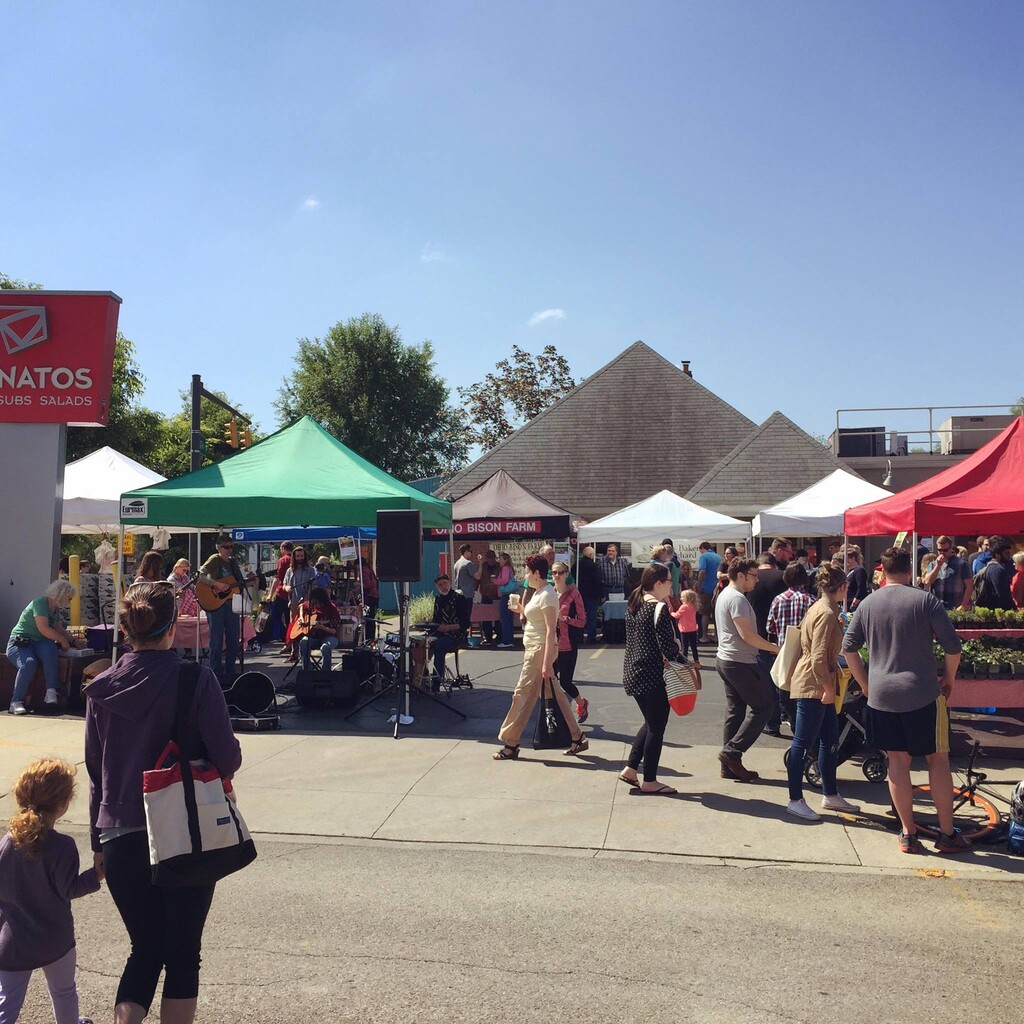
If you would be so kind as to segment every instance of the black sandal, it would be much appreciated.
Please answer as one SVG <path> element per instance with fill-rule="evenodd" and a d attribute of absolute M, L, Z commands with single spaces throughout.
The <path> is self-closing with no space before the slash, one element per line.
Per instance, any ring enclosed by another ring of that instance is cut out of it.
<path fill-rule="evenodd" d="M 576 755 L 588 749 L 589 747 L 589 742 L 586 736 L 582 736 L 579 740 L 573 741 L 569 749 L 563 752 L 565 756 L 569 756 Z"/>
<path fill-rule="evenodd" d="M 502 749 L 492 755 L 493 760 L 519 759 L 520 746 L 513 746 L 506 744 Z"/>

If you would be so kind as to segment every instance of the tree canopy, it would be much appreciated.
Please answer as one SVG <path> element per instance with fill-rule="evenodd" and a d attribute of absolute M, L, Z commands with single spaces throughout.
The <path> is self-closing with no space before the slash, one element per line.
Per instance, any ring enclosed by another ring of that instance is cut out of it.
<path fill-rule="evenodd" d="M 308 414 L 353 451 L 402 480 L 452 473 L 467 461 L 468 437 L 461 410 L 449 404 L 449 387 L 435 371 L 434 352 L 429 340 L 419 345 L 404 345 L 397 327 L 388 326 L 378 314 L 367 314 L 336 323 L 323 338 L 299 339 L 294 371 L 274 402 L 282 425 Z"/>
<path fill-rule="evenodd" d="M 490 448 L 541 412 L 575 386 L 568 362 L 551 344 L 535 356 L 514 344 L 511 356 L 496 363 L 494 372 L 488 373 L 482 381 L 458 390 L 467 407 L 473 439 L 485 449 Z"/>

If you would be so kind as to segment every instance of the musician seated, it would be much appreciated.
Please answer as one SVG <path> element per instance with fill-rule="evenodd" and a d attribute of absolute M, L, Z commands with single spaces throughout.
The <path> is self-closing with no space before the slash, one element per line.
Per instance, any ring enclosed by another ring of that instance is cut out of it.
<path fill-rule="evenodd" d="M 446 655 L 464 645 L 470 628 L 470 605 L 464 596 L 452 588 L 450 577 L 443 573 L 434 580 L 437 591 L 434 601 L 433 620 L 435 624 L 435 637 L 433 647 L 434 669 L 438 679 L 443 679 Z"/>
<path fill-rule="evenodd" d="M 302 670 L 310 669 L 310 642 L 320 647 L 322 658 L 322 670 L 331 671 L 332 650 L 339 646 L 341 633 L 341 617 L 338 609 L 331 600 L 328 591 L 323 588 L 314 586 L 310 589 L 309 598 L 301 603 L 293 626 L 292 637 L 299 637 L 299 652 Z"/>

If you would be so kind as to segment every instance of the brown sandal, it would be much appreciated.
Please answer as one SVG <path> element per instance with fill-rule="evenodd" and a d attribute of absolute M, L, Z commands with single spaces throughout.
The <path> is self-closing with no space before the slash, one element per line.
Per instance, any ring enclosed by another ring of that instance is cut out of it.
<path fill-rule="evenodd" d="M 493 760 L 519 759 L 520 746 L 513 746 L 505 744 L 502 749 L 492 755 Z"/>
<path fill-rule="evenodd" d="M 589 742 L 586 736 L 582 736 L 579 740 L 573 741 L 570 747 L 564 751 L 564 756 L 573 756 L 585 751 L 589 748 Z"/>

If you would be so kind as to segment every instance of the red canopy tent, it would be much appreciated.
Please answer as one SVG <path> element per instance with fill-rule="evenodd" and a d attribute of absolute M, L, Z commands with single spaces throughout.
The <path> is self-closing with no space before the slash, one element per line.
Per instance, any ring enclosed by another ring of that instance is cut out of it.
<path fill-rule="evenodd" d="M 953 535 L 1024 533 L 1024 416 L 1018 416 L 1000 435 L 959 463 L 920 483 L 886 498 L 847 510 L 844 517 L 845 534 L 855 536 L 873 536 L 911 532 L 923 537 L 945 533 Z"/>

